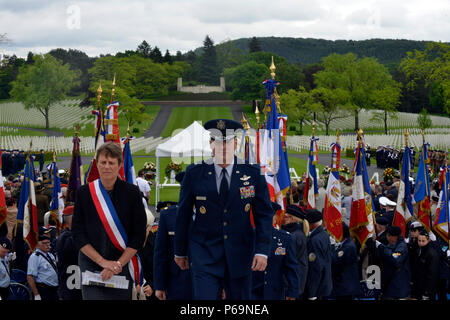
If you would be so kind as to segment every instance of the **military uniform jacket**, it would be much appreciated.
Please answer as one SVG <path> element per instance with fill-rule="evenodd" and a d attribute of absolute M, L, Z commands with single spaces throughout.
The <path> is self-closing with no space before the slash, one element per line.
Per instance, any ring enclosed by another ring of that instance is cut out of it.
<path fill-rule="evenodd" d="M 356 296 L 360 294 L 360 282 L 358 268 L 358 256 L 355 243 L 349 238 L 347 238 L 335 248 L 332 257 L 332 267 L 333 289 L 333 296 Z"/>
<path fill-rule="evenodd" d="M 292 224 L 283 225 L 282 229 L 289 232 L 293 238 L 294 249 L 298 263 L 299 277 L 299 295 L 303 294 L 305 287 L 308 269 L 308 261 L 307 240 L 306 236 L 303 231 L 303 225 L 300 223 L 290 223 Z"/>
<path fill-rule="evenodd" d="M 332 291 L 331 255 L 332 255 L 329 237 L 325 230 L 320 226 L 312 231 L 308 239 L 308 256 L 309 262 L 305 293 L 307 298 L 316 297 L 325 297 L 330 295 Z"/>
<path fill-rule="evenodd" d="M 153 263 L 154 285 L 154 290 L 165 290 L 168 299 L 181 300 L 192 299 L 192 287 L 190 270 L 181 270 L 174 261 L 174 242 L 177 206 L 173 205 L 164 210 L 161 210 L 155 242 Z"/>
<path fill-rule="evenodd" d="M 419 298 L 422 296 L 426 296 L 434 300 L 438 287 L 439 281 L 439 267 L 440 258 L 433 245 L 431 241 L 429 244 L 424 247 L 421 247 L 416 262 L 416 267 L 415 269 L 417 273 L 416 282 L 417 294 Z"/>
<path fill-rule="evenodd" d="M 238 164 L 235 157 L 227 200 L 224 205 L 218 195 L 214 165 L 211 161 L 190 165 L 187 169 L 182 183 L 177 214 L 175 237 L 175 256 L 189 256 L 193 273 L 194 271 L 205 272 L 220 277 L 224 276 L 226 266 L 231 278 L 238 278 L 251 275 L 251 264 L 255 254 L 269 255 L 273 211 L 270 200 L 267 184 L 263 175 L 261 175 L 259 165 Z M 255 228 L 251 225 L 250 209 L 253 210 Z M 191 219 L 193 207 L 195 207 L 195 220 Z"/>
<path fill-rule="evenodd" d="M 409 296 L 410 292 L 410 265 L 407 245 L 401 237 L 394 245 L 379 245 L 378 249 L 383 263 L 383 268 L 382 285 L 383 295 L 392 298 L 404 298 Z"/>
<path fill-rule="evenodd" d="M 259 300 L 284 300 L 286 296 L 296 298 L 299 294 L 299 283 L 298 262 L 295 255 L 293 236 L 285 231 L 273 228 L 270 252 L 268 259 L 267 267 L 265 271 L 253 271 L 252 278 L 252 299 Z"/>

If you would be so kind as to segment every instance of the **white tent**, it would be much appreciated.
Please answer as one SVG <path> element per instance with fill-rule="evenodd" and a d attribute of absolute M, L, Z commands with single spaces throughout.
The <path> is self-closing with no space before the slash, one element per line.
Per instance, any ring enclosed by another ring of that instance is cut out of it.
<path fill-rule="evenodd" d="M 210 158 L 212 152 L 209 144 L 210 134 L 203 126 L 196 121 L 194 121 L 191 125 L 175 134 L 167 141 L 157 146 L 156 151 L 156 175 L 155 179 L 156 183 L 156 197 L 155 207 L 159 200 L 159 194 L 160 188 L 167 186 L 179 186 L 179 183 L 166 183 L 160 184 L 159 178 L 160 174 L 160 157 L 170 157 L 174 162 L 181 163 L 181 162 L 190 163 L 193 156 L 195 161 L 197 161 Z"/>

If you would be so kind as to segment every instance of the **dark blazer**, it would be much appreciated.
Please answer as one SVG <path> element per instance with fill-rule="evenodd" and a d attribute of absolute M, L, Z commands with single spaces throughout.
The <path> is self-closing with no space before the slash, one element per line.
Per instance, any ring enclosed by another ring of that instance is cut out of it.
<path fill-rule="evenodd" d="M 108 260 L 117 260 L 121 255 L 121 251 L 115 247 L 110 240 L 100 219 L 91 196 L 88 184 L 82 186 L 77 190 L 74 207 L 74 212 L 72 224 L 72 233 L 75 246 L 78 250 L 90 243 L 98 253 Z M 117 179 L 112 192 L 112 202 L 116 210 L 120 221 L 124 228 L 128 238 L 128 247 L 138 250 L 142 247 L 145 239 L 147 220 L 141 194 L 138 187 L 127 182 Z"/>
<path fill-rule="evenodd" d="M 174 261 L 174 242 L 177 206 L 172 205 L 165 210 L 161 210 L 155 242 L 153 263 L 154 285 L 154 290 L 166 290 L 167 299 L 172 300 L 188 300 L 192 299 L 192 282 L 190 269 L 182 271 Z"/>
<path fill-rule="evenodd" d="M 358 255 L 355 243 L 350 238 L 346 238 L 342 243 L 337 246 L 333 252 L 332 259 L 333 296 L 337 297 L 342 296 L 358 296 L 360 293 L 360 282 L 358 268 Z"/>
<path fill-rule="evenodd" d="M 273 228 L 270 252 L 267 267 L 265 271 L 253 271 L 252 276 L 252 300 L 284 300 L 286 296 L 296 298 L 299 296 L 299 285 L 298 262 L 296 258 L 295 253 L 292 236 L 287 232 Z"/>
<path fill-rule="evenodd" d="M 224 206 L 218 195 L 214 165 L 203 162 L 190 165 L 187 169 L 183 180 L 179 197 L 175 236 L 175 256 L 188 256 L 191 263 L 192 272 L 204 272 L 220 277 L 224 277 L 226 268 L 233 279 L 251 275 L 251 264 L 255 253 L 269 255 L 273 211 L 266 181 L 260 170 L 259 166 L 239 163 L 235 160 L 232 172 L 228 197 Z M 253 210 L 255 228 L 251 225 L 250 209 Z M 192 219 L 192 210 L 195 206 L 195 220 Z"/>
<path fill-rule="evenodd" d="M 431 242 L 424 247 L 420 248 L 418 258 L 417 256 L 415 272 L 417 272 L 416 281 L 415 286 L 416 284 L 417 295 L 419 299 L 426 295 L 430 299 L 434 300 L 437 292 L 439 281 L 440 258 L 434 247 Z"/>
<path fill-rule="evenodd" d="M 330 295 L 332 291 L 332 284 L 331 261 L 332 257 L 331 246 L 328 234 L 320 225 L 319 227 L 312 231 L 308 238 L 308 255 L 309 261 L 307 281 L 306 283 L 305 294 L 307 298 L 316 297 L 326 297 Z"/>
<path fill-rule="evenodd" d="M 298 263 L 299 277 L 299 297 L 304 293 L 307 276 L 308 268 L 308 259 L 307 240 L 306 236 L 303 231 L 303 225 L 300 223 L 292 223 L 287 225 L 283 225 L 282 229 L 289 232 L 293 238 L 293 243 L 295 252 Z"/>
<path fill-rule="evenodd" d="M 410 272 L 410 265 L 407 245 L 402 237 L 399 237 L 399 240 L 393 245 L 386 245 L 380 244 L 378 248 L 379 253 L 380 253 L 383 265 L 382 286 L 383 295 L 386 297 L 395 298 L 404 298 L 410 296 L 410 281 L 411 277 Z"/>

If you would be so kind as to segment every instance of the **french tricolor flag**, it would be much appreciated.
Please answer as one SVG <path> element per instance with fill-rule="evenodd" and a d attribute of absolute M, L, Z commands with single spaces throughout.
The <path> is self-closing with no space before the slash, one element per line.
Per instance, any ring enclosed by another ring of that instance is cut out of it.
<path fill-rule="evenodd" d="M 367 239 L 374 234 L 374 226 L 373 215 L 374 209 L 365 160 L 364 147 L 363 143 L 359 142 L 356 151 L 356 156 L 353 168 L 353 173 L 354 177 L 352 194 L 353 202 L 352 200 L 349 228 L 352 235 L 357 238 L 362 247 L 363 247 Z"/>
<path fill-rule="evenodd" d="M 403 158 L 403 163 L 401 171 L 401 179 L 399 187 L 397 202 L 396 210 L 394 216 L 393 225 L 399 227 L 402 231 L 403 236 L 405 237 L 406 229 L 406 225 L 409 220 L 411 220 L 413 213 L 413 207 L 412 202 L 411 189 L 409 179 L 409 175 L 410 157 L 411 153 L 409 148 L 406 145 Z"/>
<path fill-rule="evenodd" d="M 17 223 L 23 223 L 23 238 L 28 244 L 31 250 L 34 250 L 37 244 L 38 238 L 38 233 L 37 210 L 35 194 L 33 175 L 32 170 L 33 166 L 31 157 L 29 156 L 26 162 L 24 178 L 21 190 L 19 201 L 17 217 Z"/>

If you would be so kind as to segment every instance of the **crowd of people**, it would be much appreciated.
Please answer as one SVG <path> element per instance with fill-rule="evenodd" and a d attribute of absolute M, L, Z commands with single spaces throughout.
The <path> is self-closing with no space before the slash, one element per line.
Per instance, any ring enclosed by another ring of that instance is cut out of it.
<path fill-rule="evenodd" d="M 22 271 L 26 276 L 22 284 L 28 288 L 34 300 L 127 299 L 194 300 L 217 299 L 269 300 L 390 299 L 447 300 L 449 273 L 448 244 L 413 219 L 407 225 L 405 239 L 399 227 L 392 226 L 399 187 L 399 177 L 371 184 L 375 214 L 375 232 L 363 246 L 352 237 L 349 227 L 352 198 L 352 180 L 341 180 L 343 238 L 338 242 L 327 233 L 323 215 L 327 182 L 323 176 L 318 179 L 319 192 L 314 209 L 307 209 L 303 200 L 305 177 L 298 181 L 292 180 L 292 204 L 290 198 L 280 227 L 276 226 L 280 206 L 270 201 L 266 181 L 255 166 L 235 163 L 236 139 L 225 130 L 239 128 L 241 124 L 225 119 L 205 123 L 205 129 L 216 129 L 223 138 L 212 136 L 213 160 L 190 166 L 175 178 L 181 185 L 179 202 L 166 201 L 158 203 L 156 210 L 159 215 L 151 213 L 147 206 L 150 194 L 144 179 L 140 181 L 141 187 L 132 185 L 117 178 L 122 159 L 121 148 L 111 142 L 102 145 L 96 155 L 100 178 L 78 189 L 74 203 L 67 202 L 63 213 L 64 223 L 61 231 L 48 214 L 52 197 L 51 179 L 43 168 L 36 169 L 38 180 L 35 184 L 39 231 L 37 248 L 32 252 L 17 234 L 22 235 L 22 225 L 16 223 L 17 207 L 23 176 L 9 172 L 4 184 L 7 207 L 7 219 L 0 229 L 0 294 L 2 299 L 8 299 L 13 269 Z M 128 280 L 127 290 L 81 283 L 81 275 L 89 271 L 100 274 L 102 281 L 122 277 Z M 431 217 L 433 222 L 438 200 L 439 184 L 433 183 Z M 380 278 L 370 279 L 364 271 L 375 266 L 380 270 Z M 63 195 L 67 183 L 62 175 Z"/>

